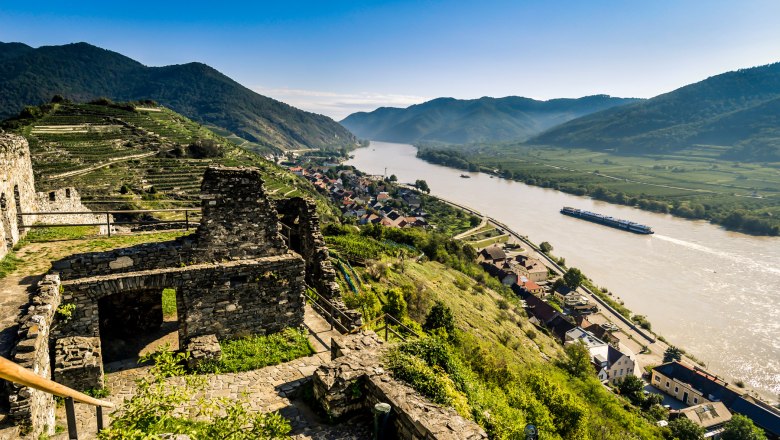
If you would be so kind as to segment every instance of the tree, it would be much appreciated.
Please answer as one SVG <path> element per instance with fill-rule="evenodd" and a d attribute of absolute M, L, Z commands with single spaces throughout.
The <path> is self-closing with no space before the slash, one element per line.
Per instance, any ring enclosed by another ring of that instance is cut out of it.
<path fill-rule="evenodd" d="M 392 174 L 389 178 L 388 180 L 391 182 L 397 182 L 398 179 L 396 175 L 394 174 Z"/>
<path fill-rule="evenodd" d="M 455 330 L 455 325 L 452 310 L 441 301 L 436 301 L 436 302 L 428 314 L 423 325 L 423 329 L 430 332 L 436 329 L 442 328 L 446 331 L 448 335 L 453 335 Z"/>
<path fill-rule="evenodd" d="M 416 180 L 414 186 L 419 190 L 428 194 L 430 193 L 430 189 L 426 181 L 421 179 L 417 179 L 419 180 Z"/>
<path fill-rule="evenodd" d="M 579 269 L 572 267 L 567 270 L 563 277 L 564 284 L 571 289 L 577 289 L 581 284 L 585 278 L 583 274 Z"/>
<path fill-rule="evenodd" d="M 724 431 L 721 435 L 721 440 L 766 440 L 766 436 L 762 430 L 754 425 L 753 421 L 748 417 L 735 413 L 731 420 L 725 424 Z"/>
<path fill-rule="evenodd" d="M 662 405 L 663 399 L 662 394 L 651 393 L 647 395 L 642 404 L 642 406 L 645 410 L 649 410 L 651 408 L 656 405 Z"/>
<path fill-rule="evenodd" d="M 386 294 L 386 303 L 383 307 L 383 311 L 388 314 L 389 314 L 400 321 L 405 317 L 407 309 L 407 304 L 404 298 L 403 292 L 400 289 L 394 288 L 388 290 Z"/>
<path fill-rule="evenodd" d="M 539 246 L 542 252 L 546 254 L 550 253 L 553 249 L 553 246 L 548 242 L 544 241 Z"/>
<path fill-rule="evenodd" d="M 663 362 L 666 363 L 674 361 L 680 361 L 682 358 L 682 350 L 676 347 L 677 346 L 670 345 L 664 352 Z"/>
<path fill-rule="evenodd" d="M 645 383 L 639 378 L 632 375 L 626 376 L 617 383 L 617 387 L 620 394 L 626 397 L 635 405 L 641 404 L 644 400 L 643 390 Z"/>
<path fill-rule="evenodd" d="M 703 428 L 691 420 L 686 417 L 678 417 L 678 418 L 670 422 L 668 426 L 672 433 L 672 437 L 677 440 L 700 440 L 704 438 L 704 428 Z"/>
<path fill-rule="evenodd" d="M 591 357 L 590 353 L 585 345 L 579 341 L 574 342 L 566 345 L 564 349 L 568 359 L 564 364 L 564 368 L 572 374 L 572 375 L 582 377 L 587 375 L 592 369 L 590 361 Z"/>

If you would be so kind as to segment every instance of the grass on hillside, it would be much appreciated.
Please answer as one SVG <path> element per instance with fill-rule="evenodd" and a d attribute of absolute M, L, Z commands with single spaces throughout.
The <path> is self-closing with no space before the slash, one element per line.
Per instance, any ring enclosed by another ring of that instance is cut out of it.
<path fill-rule="evenodd" d="M 299 358 L 312 355 L 314 351 L 308 340 L 307 331 L 288 328 L 281 332 L 269 335 L 253 335 L 235 339 L 220 341 L 222 356 L 220 360 L 204 362 L 197 367 L 197 373 L 233 373 L 253 370 L 290 361 Z"/>
<path fill-rule="evenodd" d="M 613 440 L 628 438 L 631 434 L 643 439 L 660 439 L 661 431 L 637 409 L 604 388 L 593 374 L 575 378 L 560 366 L 566 359 L 561 345 L 543 330 L 532 325 L 516 297 L 500 290 L 498 281 L 488 277 L 470 276 L 438 261 L 420 261 L 387 254 L 363 268 L 356 268 L 363 281 L 360 294 L 344 294 L 348 304 L 377 314 L 392 303 L 393 291 L 403 293 L 402 320 L 419 330 L 435 300 L 443 302 L 452 312 L 458 331 L 454 339 L 406 343 L 391 353 L 387 363 L 393 374 L 437 402 L 451 406 L 463 415 L 476 421 L 485 428 L 491 438 L 520 438 L 527 422 L 539 426 L 547 439 L 593 438 Z"/>

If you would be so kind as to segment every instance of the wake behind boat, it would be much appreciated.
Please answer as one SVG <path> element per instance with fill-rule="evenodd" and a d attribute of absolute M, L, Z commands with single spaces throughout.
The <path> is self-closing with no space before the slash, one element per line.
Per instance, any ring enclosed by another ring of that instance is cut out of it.
<path fill-rule="evenodd" d="M 640 234 L 652 234 L 655 232 L 648 226 L 626 220 L 616 218 L 592 212 L 570 207 L 565 207 L 560 210 L 562 214 L 586 220 L 619 229 Z"/>

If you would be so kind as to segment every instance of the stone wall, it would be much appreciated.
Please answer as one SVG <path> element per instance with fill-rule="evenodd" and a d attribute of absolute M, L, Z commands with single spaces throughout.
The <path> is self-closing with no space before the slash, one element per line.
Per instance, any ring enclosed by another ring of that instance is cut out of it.
<path fill-rule="evenodd" d="M 391 405 L 389 438 L 412 439 L 470 440 L 487 439 L 486 433 L 475 423 L 462 417 L 451 408 L 446 408 L 432 403 L 419 393 L 404 383 L 396 380 L 383 368 L 381 359 L 385 349 L 373 332 L 365 332 L 348 339 L 334 350 L 334 355 L 338 357 L 328 364 L 322 366 L 315 372 L 313 380 L 313 389 L 315 397 L 329 416 L 333 418 L 341 418 L 360 411 L 367 411 L 379 402 Z"/>
<path fill-rule="evenodd" d="M 30 153 L 27 141 L 22 137 L 0 131 L 0 258 L 4 257 L 25 234 L 28 230 L 19 226 L 40 222 L 52 224 L 75 223 L 97 223 L 106 221 L 104 217 L 89 214 L 77 215 L 52 214 L 43 216 L 31 215 L 20 216 L 18 213 L 90 211 L 81 202 L 80 197 L 75 188 L 70 187 L 47 192 L 36 193 Z M 101 233 L 107 233 L 106 227 L 100 227 Z"/>
<path fill-rule="evenodd" d="M 124 273 L 148 270 L 167 267 L 177 267 L 196 262 L 190 252 L 192 245 L 193 236 L 186 236 L 170 242 L 141 244 L 135 246 L 103 252 L 94 252 L 75 254 L 53 263 L 52 270 L 60 274 L 62 280 L 67 280 L 94 276 Z"/>
<path fill-rule="evenodd" d="M 20 136 L 0 132 L 0 258 L 4 257 L 8 252 L 21 238 L 26 231 L 19 228 L 20 223 L 31 224 L 37 220 L 34 216 L 19 217 L 18 212 L 33 212 L 37 202 L 29 148 L 26 140 Z"/>
<path fill-rule="evenodd" d="M 342 313 L 334 313 L 345 328 L 352 330 L 358 328 L 362 325 L 362 317 L 359 312 L 348 309 L 341 298 L 341 291 L 336 280 L 337 275 L 329 257 L 329 252 L 319 227 L 319 217 L 316 211 L 316 205 L 314 201 L 307 198 L 296 197 L 274 201 L 280 217 L 280 221 L 283 226 L 283 232 L 287 237 L 289 247 L 303 257 L 306 264 L 306 283 L 317 291 L 319 295 L 323 297 Z M 322 302 L 321 306 L 328 309 L 329 305 Z"/>
<path fill-rule="evenodd" d="M 277 212 L 265 196 L 262 179 L 256 169 L 214 167 L 207 170 L 204 177 L 202 202 L 203 216 L 196 233 L 168 242 L 139 245 L 114 251 L 77 254 L 54 263 L 53 269 L 59 272 L 63 281 L 62 302 L 76 306 L 72 318 L 58 327 L 54 339 L 70 337 L 97 338 L 104 344 L 121 338 L 113 333 L 148 333 L 161 325 L 160 296 L 164 288 L 175 288 L 177 293 L 178 330 L 180 347 L 188 347 L 193 338 L 209 335 L 222 339 L 249 334 L 265 334 L 303 325 L 305 264 L 301 256 L 288 250 L 279 231 Z M 86 383 L 99 383 L 102 373 L 102 365 L 99 371 L 83 370 Z M 70 365 L 78 365 L 79 360 L 71 357 Z M 59 363 L 55 370 L 55 379 L 60 372 Z M 76 356 L 80 350 L 70 349 Z"/>
<path fill-rule="evenodd" d="M 36 193 L 36 204 L 32 211 L 37 212 L 52 212 L 56 214 L 37 215 L 36 218 L 39 223 L 48 224 L 105 224 L 106 220 L 106 215 L 86 214 L 58 214 L 56 213 L 75 212 L 86 212 L 91 211 L 81 201 L 79 192 L 73 187 L 68 187 L 46 192 L 40 192 Z M 107 230 L 106 226 L 99 226 L 100 234 L 107 234 Z M 112 223 L 114 218 L 110 215 Z"/>
<path fill-rule="evenodd" d="M 195 252 L 199 257 L 199 261 L 212 261 L 231 260 L 283 254 L 288 250 L 281 235 L 276 211 L 265 193 L 259 169 L 246 168 L 210 167 L 206 170 L 201 187 L 202 211 L 202 219 L 196 233 L 198 238 Z"/>
<path fill-rule="evenodd" d="M 18 332 L 18 342 L 11 355 L 11 360 L 45 378 L 51 379 L 51 364 L 49 354 L 49 344 L 52 324 L 56 310 L 60 303 L 60 281 L 57 275 L 47 275 L 38 285 L 29 307 L 21 317 Z M 15 423 L 29 430 L 34 439 L 46 430 L 48 434 L 54 434 L 54 417 L 55 403 L 52 395 L 41 391 L 9 383 L 10 416 Z"/>

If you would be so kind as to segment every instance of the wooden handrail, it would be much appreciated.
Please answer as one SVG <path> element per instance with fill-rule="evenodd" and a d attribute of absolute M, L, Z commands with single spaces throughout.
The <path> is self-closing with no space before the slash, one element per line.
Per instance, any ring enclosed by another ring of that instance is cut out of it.
<path fill-rule="evenodd" d="M 71 398 L 75 401 L 101 407 L 112 408 L 116 405 L 110 402 L 94 398 L 48 379 L 42 377 L 37 375 L 30 370 L 23 367 L 7 359 L 0 357 L 0 378 L 25 386 L 43 391 L 60 397 Z"/>

